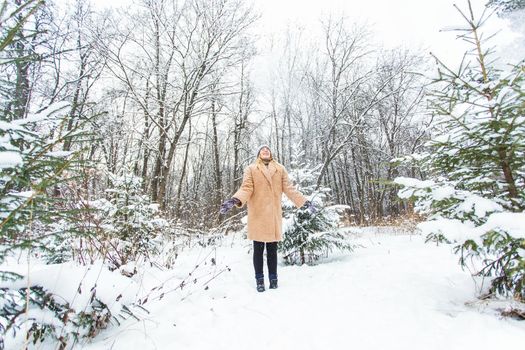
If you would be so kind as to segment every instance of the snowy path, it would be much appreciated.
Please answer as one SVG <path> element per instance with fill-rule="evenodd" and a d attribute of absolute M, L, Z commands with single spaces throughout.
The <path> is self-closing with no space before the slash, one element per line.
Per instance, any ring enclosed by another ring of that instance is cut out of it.
<path fill-rule="evenodd" d="M 209 285 L 209 290 L 195 290 L 182 302 L 181 295 L 173 293 L 161 301 L 149 304 L 150 315 L 143 322 L 129 321 L 120 328 L 109 330 L 101 334 L 93 344 L 83 346 L 87 349 L 363 349 L 499 349 L 522 346 L 525 335 L 525 323 L 501 318 L 478 303 L 474 306 L 466 306 L 465 302 L 476 300 L 473 279 L 457 265 L 457 257 L 451 254 L 449 248 L 427 244 L 418 236 L 371 235 L 367 237 L 356 238 L 355 242 L 364 246 L 351 254 L 339 255 L 318 266 L 289 267 L 279 266 L 279 289 L 259 293 L 255 292 L 248 241 L 234 248 L 219 248 L 217 262 L 231 266 L 231 271 L 221 275 Z"/>

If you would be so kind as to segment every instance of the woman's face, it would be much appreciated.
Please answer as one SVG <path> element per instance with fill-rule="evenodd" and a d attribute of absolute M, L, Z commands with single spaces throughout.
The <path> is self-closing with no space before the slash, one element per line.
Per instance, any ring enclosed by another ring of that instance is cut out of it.
<path fill-rule="evenodd" d="M 270 160 L 271 158 L 271 153 L 269 148 L 265 147 L 263 147 L 260 151 L 259 155 L 261 159 L 266 160 Z"/>

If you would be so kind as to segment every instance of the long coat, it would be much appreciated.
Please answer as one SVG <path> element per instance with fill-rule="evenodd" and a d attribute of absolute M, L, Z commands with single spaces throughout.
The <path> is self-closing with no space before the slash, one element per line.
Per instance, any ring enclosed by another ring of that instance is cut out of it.
<path fill-rule="evenodd" d="M 272 160 L 267 166 L 258 158 L 256 162 L 250 165 L 245 169 L 241 186 L 233 196 L 241 201 L 239 208 L 247 204 L 248 212 L 248 239 L 263 242 L 273 242 L 282 240 L 282 208 L 281 201 L 283 191 L 296 207 L 300 207 L 305 204 L 306 198 L 290 183 L 286 169 L 280 164 Z"/>

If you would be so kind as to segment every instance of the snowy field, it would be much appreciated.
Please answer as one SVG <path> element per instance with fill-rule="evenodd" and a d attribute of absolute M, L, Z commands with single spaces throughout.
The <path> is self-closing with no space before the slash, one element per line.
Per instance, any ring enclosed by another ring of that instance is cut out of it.
<path fill-rule="evenodd" d="M 102 332 L 90 343 L 78 343 L 75 348 L 94 350 L 111 349 L 401 349 L 485 349 L 520 348 L 525 338 L 525 322 L 502 318 L 493 304 L 489 305 L 475 298 L 480 281 L 474 281 L 467 271 L 462 271 L 449 247 L 426 244 L 421 236 L 377 228 L 351 233 L 353 243 L 360 245 L 353 253 L 333 255 L 316 266 L 279 266 L 279 289 L 258 293 L 255 289 L 251 256 L 251 243 L 236 236 L 225 236 L 219 248 L 197 246 L 181 253 L 171 271 L 154 268 L 140 269 L 127 291 L 120 291 L 127 300 L 132 292 L 149 298 L 143 305 L 148 312 L 135 310 L 141 321 L 129 317 L 120 327 L 111 326 Z M 98 285 L 124 287 L 110 274 L 100 274 Z M 5 344 L 15 349 L 20 344 L 12 341 Z M 47 349 L 45 344 L 37 348 Z M 184 288 L 179 287 L 184 280 Z"/>

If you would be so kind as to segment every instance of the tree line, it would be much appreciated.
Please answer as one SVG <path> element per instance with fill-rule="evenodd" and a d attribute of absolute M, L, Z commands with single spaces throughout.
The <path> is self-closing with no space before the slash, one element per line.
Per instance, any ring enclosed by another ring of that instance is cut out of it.
<path fill-rule="evenodd" d="M 69 138 L 59 146 L 63 151 L 82 150 L 81 159 L 84 163 L 79 195 L 87 199 L 96 197 L 110 186 L 110 174 L 133 174 L 141 179 L 143 192 L 170 218 L 187 225 L 209 227 L 220 223 L 217 206 L 239 186 L 243 168 L 252 161 L 258 144 L 270 143 L 278 160 L 288 167 L 293 156 L 300 154 L 310 163 L 321 167 L 316 186 L 332 188 L 332 202 L 349 205 L 348 218 L 359 225 L 405 214 L 407 209 L 398 199 L 391 180 L 400 175 L 417 176 L 415 168 L 403 168 L 391 162 L 394 158 L 417 151 L 425 143 L 432 114 L 426 110 L 425 87 L 428 82 L 423 74 L 429 64 L 420 53 L 404 49 L 387 49 L 371 45 L 373 38 L 366 26 L 351 23 L 343 17 L 321 18 L 313 31 L 292 28 L 272 38 L 270 59 L 261 64 L 257 27 L 259 16 L 249 2 L 237 0 L 143 0 L 131 3 L 129 7 L 101 11 L 85 0 L 75 0 L 63 6 L 52 2 L 15 0 L 4 3 L 4 12 L 13 11 L 13 40 L 2 52 L 2 119 L 8 121 L 20 120 L 59 101 L 68 101 L 67 119 L 57 132 L 69 132 L 81 127 L 86 136 L 74 143 Z"/>

